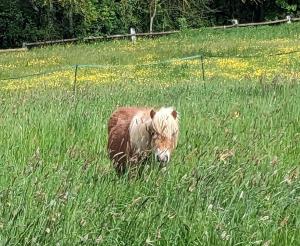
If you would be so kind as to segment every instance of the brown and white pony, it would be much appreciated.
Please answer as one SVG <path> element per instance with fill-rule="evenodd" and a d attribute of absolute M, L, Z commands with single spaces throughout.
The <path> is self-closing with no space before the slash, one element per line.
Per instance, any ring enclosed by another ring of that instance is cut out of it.
<path fill-rule="evenodd" d="M 179 132 L 179 128 L 178 113 L 171 107 L 167 108 L 163 107 L 156 111 L 150 108 L 122 107 L 113 112 L 108 123 L 108 133 L 109 137 L 108 142 L 108 148 L 109 156 L 112 161 L 114 166 L 119 174 L 123 174 L 127 167 L 135 167 L 148 157 L 152 151 L 154 152 L 156 160 L 158 160 L 163 166 L 170 161 L 171 152 L 176 148 Z"/>

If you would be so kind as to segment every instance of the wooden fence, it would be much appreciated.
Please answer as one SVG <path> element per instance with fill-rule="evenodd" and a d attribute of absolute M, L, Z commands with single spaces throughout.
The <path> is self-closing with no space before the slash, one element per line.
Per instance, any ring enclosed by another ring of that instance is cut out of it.
<path fill-rule="evenodd" d="M 300 21 L 300 18 L 293 18 L 289 16 L 287 16 L 286 19 L 271 21 L 262 22 L 254 23 L 248 23 L 240 24 L 236 21 L 238 20 L 234 20 L 235 23 L 231 25 L 219 26 L 211 27 L 214 29 L 224 29 L 240 27 L 258 26 L 269 25 L 274 25 L 284 23 L 289 23 L 297 21 Z"/>
<path fill-rule="evenodd" d="M 92 37 L 81 38 L 63 39 L 59 40 L 47 41 L 28 43 L 23 43 L 23 48 L 27 48 L 29 49 L 35 47 L 57 44 L 66 43 L 86 42 L 96 41 L 101 40 L 120 39 L 122 39 L 134 37 L 147 37 L 164 36 L 180 32 L 178 31 L 168 31 L 164 32 L 158 32 L 146 33 L 126 34 L 108 35 L 104 36 Z"/>
<path fill-rule="evenodd" d="M 134 33 L 130 34 L 110 35 L 100 36 L 94 37 L 76 38 L 56 40 L 49 41 L 33 42 L 29 43 L 25 42 L 23 43 L 23 47 L 18 49 L 8 49 L 0 50 L 0 53 L 4 52 L 17 51 L 25 51 L 31 48 L 49 45 L 58 44 L 68 43 L 85 42 L 89 42 L 101 40 L 122 39 L 128 38 L 145 37 L 149 37 L 164 36 L 172 34 L 179 33 L 180 31 L 177 30 L 173 31 L 160 32 L 144 33 Z M 218 26 L 210 27 L 213 29 L 225 29 L 241 27 L 257 26 L 268 25 L 272 25 L 284 23 L 289 23 L 297 21 L 300 21 L 300 18 L 293 18 L 287 15 L 286 19 L 271 21 L 262 22 L 256 23 L 249 23 L 239 24 L 237 20 L 233 20 L 234 24 L 230 25 Z M 196 30 L 198 29 L 193 29 Z"/>

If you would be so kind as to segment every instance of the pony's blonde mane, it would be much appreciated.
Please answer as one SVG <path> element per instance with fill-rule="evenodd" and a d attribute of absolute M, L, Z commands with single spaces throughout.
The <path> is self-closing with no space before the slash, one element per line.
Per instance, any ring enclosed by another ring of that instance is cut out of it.
<path fill-rule="evenodd" d="M 175 136 L 177 136 L 179 127 L 178 124 L 179 124 L 178 119 L 178 113 L 175 118 L 173 117 L 172 112 L 175 110 L 171 107 L 167 107 L 169 108 L 162 107 L 161 109 L 156 112 L 152 120 L 152 125 L 155 131 L 162 136 L 163 136 L 170 139 Z"/>
<path fill-rule="evenodd" d="M 148 112 L 139 112 L 138 114 L 134 116 L 130 124 L 129 130 L 131 146 L 135 152 L 138 152 L 149 149 L 151 139 L 148 133 L 148 130 L 151 120 Z"/>

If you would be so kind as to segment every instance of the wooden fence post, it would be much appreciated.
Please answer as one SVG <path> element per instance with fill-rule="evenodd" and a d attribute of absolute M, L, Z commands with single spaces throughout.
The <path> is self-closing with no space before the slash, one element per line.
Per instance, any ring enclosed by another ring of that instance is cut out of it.
<path fill-rule="evenodd" d="M 204 63 L 204 58 L 202 54 L 201 56 L 200 59 L 201 57 L 201 62 L 202 76 L 203 82 L 205 80 L 205 76 Z"/>
<path fill-rule="evenodd" d="M 73 87 L 73 93 L 75 99 L 76 92 L 77 78 L 78 65 L 76 63 L 75 70 L 74 78 Z"/>

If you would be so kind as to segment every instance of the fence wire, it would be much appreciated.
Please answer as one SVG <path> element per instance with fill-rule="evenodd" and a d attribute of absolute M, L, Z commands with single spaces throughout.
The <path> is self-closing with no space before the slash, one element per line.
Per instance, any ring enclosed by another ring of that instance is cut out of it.
<path fill-rule="evenodd" d="M 70 65 L 55 69 L 45 71 L 37 73 L 30 74 L 14 77 L 0 78 L 0 81 L 15 80 L 21 79 L 38 76 L 41 76 L 57 72 L 71 69 L 82 68 L 94 68 L 109 69 L 114 68 L 131 67 L 152 66 L 172 63 L 178 61 L 184 61 L 188 60 L 201 59 L 202 66 L 202 70 L 204 70 L 203 63 L 203 59 L 216 58 L 231 59 L 229 58 L 246 59 L 269 57 L 288 55 L 296 53 L 300 53 L 300 50 L 296 50 L 294 51 L 277 53 L 273 54 L 252 55 L 246 56 L 241 55 L 231 56 L 218 55 L 206 53 L 201 53 L 203 54 L 178 58 L 174 58 L 166 60 L 149 63 L 139 64 L 113 64 L 109 65 L 99 64 L 80 64 Z"/>

